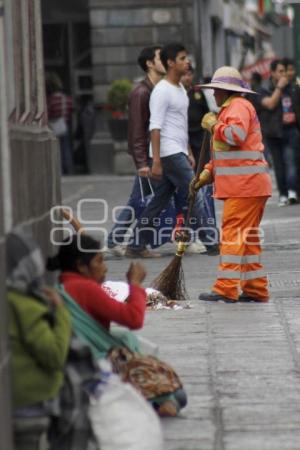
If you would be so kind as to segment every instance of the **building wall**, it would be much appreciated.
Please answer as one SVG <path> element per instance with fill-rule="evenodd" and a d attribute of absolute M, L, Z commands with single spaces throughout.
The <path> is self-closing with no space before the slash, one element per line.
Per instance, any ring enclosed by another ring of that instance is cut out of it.
<path fill-rule="evenodd" d="M 294 10 L 294 14 L 293 35 L 293 44 L 295 62 L 296 62 L 297 71 L 298 77 L 300 73 L 300 5 L 295 5 L 293 6 Z"/>
<path fill-rule="evenodd" d="M 201 47 L 201 61 L 198 62 L 201 64 L 201 75 L 205 77 L 210 77 L 217 68 L 225 64 L 225 39 L 223 19 L 224 13 L 224 4 L 222 0 L 216 0 L 212 2 L 208 0 L 201 0 L 197 2 L 198 8 L 194 8 L 195 16 L 198 16 L 198 24 L 197 29 L 200 35 Z"/>
<path fill-rule="evenodd" d="M 34 230 L 39 241 L 45 249 L 49 240 L 50 220 L 49 209 L 60 200 L 60 181 L 59 148 L 58 142 L 48 127 L 47 118 L 45 89 L 40 0 L 5 0 L 6 4 L 5 12 L 4 45 L 3 49 L 6 55 L 5 74 L 7 80 L 1 101 L 6 103 L 4 122 L 7 129 L 7 154 L 5 178 L 6 189 L 5 202 L 7 213 L 6 231 L 17 225 L 21 224 Z"/>
<path fill-rule="evenodd" d="M 89 28 L 89 21 L 88 4 L 87 0 L 50 0 L 41 0 L 42 9 L 43 29 L 44 34 L 43 38 L 44 50 L 45 71 L 56 72 L 60 77 L 62 81 L 64 90 L 72 96 L 74 108 L 79 107 L 80 103 L 80 97 L 84 95 L 92 95 L 91 62 Z"/>
<path fill-rule="evenodd" d="M 60 167 L 58 163 L 58 148 L 57 141 L 46 127 L 41 128 L 33 126 L 24 127 L 16 125 L 11 127 L 10 138 L 11 162 L 11 191 L 13 208 L 12 211 L 12 226 L 23 224 L 24 227 L 32 231 L 42 248 L 45 255 L 49 254 L 51 250 L 50 239 L 49 241 L 51 227 L 50 216 L 49 212 L 52 206 L 60 203 Z"/>
<path fill-rule="evenodd" d="M 12 450 L 11 438 L 10 371 L 10 358 L 7 329 L 8 325 L 7 307 L 5 291 L 5 235 L 16 225 L 22 225 L 32 231 L 36 239 L 45 251 L 50 251 L 49 235 L 51 227 L 49 211 L 52 206 L 60 202 L 60 173 L 58 161 L 58 144 L 47 126 L 43 66 L 41 26 L 40 0 L 0 0 L 0 170 L 1 178 L 0 201 L 0 449 Z"/>
<path fill-rule="evenodd" d="M 294 57 L 293 36 L 293 28 L 286 25 L 281 26 L 273 29 L 272 38 L 272 44 L 274 51 L 275 55 L 279 57 L 287 57 L 292 58 Z"/>
<path fill-rule="evenodd" d="M 54 22 L 58 23 L 78 20 L 79 21 L 88 20 L 88 15 L 87 0 L 41 0 L 42 13 L 43 21 L 48 22 Z"/>
<path fill-rule="evenodd" d="M 2 0 L 0 0 L 0 178 L 1 182 L 0 195 L 0 449 L 12 450 L 12 443 L 10 421 L 11 412 L 10 408 L 9 359 L 10 357 L 9 352 L 7 326 L 7 306 L 5 300 L 5 214 L 10 212 L 5 207 L 5 194 L 7 194 L 5 175 L 8 150 L 7 145 L 7 115 L 6 102 L 2 101 L 7 86 L 6 82 L 4 66 L 5 54 L 3 43 L 5 33 L 4 28 L 4 5 Z"/>
<path fill-rule="evenodd" d="M 163 44 L 174 41 L 183 41 L 190 53 L 195 53 L 193 10 L 193 2 L 189 0 L 184 1 L 174 0 L 159 1 L 155 0 L 130 0 L 125 2 L 121 0 L 104 1 L 100 0 L 90 0 L 89 4 L 90 12 L 91 36 L 92 45 L 94 96 L 96 103 L 105 103 L 108 85 L 115 79 L 122 78 L 134 78 L 143 75 L 137 66 L 137 56 L 143 47 L 156 44 Z"/>

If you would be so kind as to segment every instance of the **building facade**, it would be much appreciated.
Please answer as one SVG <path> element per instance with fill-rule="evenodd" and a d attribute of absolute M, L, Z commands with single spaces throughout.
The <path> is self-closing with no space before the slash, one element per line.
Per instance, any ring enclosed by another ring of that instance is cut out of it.
<path fill-rule="evenodd" d="M 7 332 L 8 320 L 5 287 L 5 236 L 14 226 L 19 225 L 31 230 L 45 253 L 50 249 L 50 208 L 60 202 L 60 171 L 58 161 L 58 143 L 48 128 L 45 99 L 40 0 L 0 0 L 0 163 L 1 179 L 0 202 L 1 213 L 0 226 L 0 265 L 1 269 L 0 300 L 0 449 L 12 450 L 11 427 L 11 416 L 9 374 L 10 357 Z"/>
<path fill-rule="evenodd" d="M 107 89 L 112 80 L 120 78 L 126 78 L 133 79 L 142 74 L 137 65 L 137 57 L 142 47 L 174 41 L 184 42 L 190 53 L 195 54 L 195 45 L 193 33 L 193 18 L 191 13 L 192 1 L 168 0 L 164 1 L 134 0 L 125 1 L 116 0 L 110 1 L 90 0 L 89 5 L 90 15 L 93 69 L 94 95 L 95 101 L 100 104 L 107 102 Z"/>
<path fill-rule="evenodd" d="M 106 124 L 106 115 L 103 111 L 103 107 L 107 102 L 107 92 L 110 84 L 113 80 L 122 78 L 137 79 L 143 75 L 137 64 L 137 56 L 143 47 L 155 44 L 163 45 L 172 41 L 182 41 L 196 64 L 196 74 L 198 79 L 211 76 L 217 67 L 225 64 L 232 65 L 240 69 L 249 68 L 245 73 L 249 73 L 256 68 L 255 63 L 269 64 L 269 60 L 276 55 L 282 55 L 283 43 L 286 50 L 285 56 L 290 56 L 292 52 L 291 40 L 292 32 L 291 27 L 278 22 L 279 14 L 274 10 L 272 1 L 244 0 L 91 0 L 51 0 L 42 0 L 43 9 L 44 43 L 46 67 L 58 70 L 65 82 L 66 90 L 72 94 L 75 105 L 80 105 L 82 96 L 91 94 L 97 111 L 96 129 L 90 150 L 91 170 L 97 172 L 113 171 L 113 165 L 108 159 L 112 152 L 112 145 Z M 52 35 L 56 35 L 55 41 L 51 40 Z"/>

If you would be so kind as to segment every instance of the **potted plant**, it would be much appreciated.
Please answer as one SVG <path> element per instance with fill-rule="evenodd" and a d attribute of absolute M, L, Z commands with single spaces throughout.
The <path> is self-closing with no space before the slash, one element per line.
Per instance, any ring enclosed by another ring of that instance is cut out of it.
<path fill-rule="evenodd" d="M 128 96 L 132 88 L 132 82 L 128 79 L 119 79 L 112 82 L 108 91 L 108 102 L 111 115 L 108 121 L 109 128 L 112 136 L 114 140 L 119 141 L 127 140 L 128 122 L 127 109 L 128 100 Z"/>

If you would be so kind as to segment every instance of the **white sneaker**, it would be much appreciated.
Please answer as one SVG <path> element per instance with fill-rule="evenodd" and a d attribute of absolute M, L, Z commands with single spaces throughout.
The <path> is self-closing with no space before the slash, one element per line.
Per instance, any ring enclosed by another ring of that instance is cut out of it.
<path fill-rule="evenodd" d="M 279 199 L 278 205 L 279 207 L 288 205 L 289 201 L 287 197 L 285 196 L 280 196 Z"/>
<path fill-rule="evenodd" d="M 202 243 L 200 240 L 195 240 L 197 241 L 193 242 L 187 247 L 186 252 L 186 253 L 195 254 L 199 254 L 206 253 L 206 248 Z"/>
<path fill-rule="evenodd" d="M 297 203 L 298 197 L 297 198 L 297 194 L 296 192 L 292 190 L 288 190 L 288 200 L 289 204 L 293 204 Z"/>

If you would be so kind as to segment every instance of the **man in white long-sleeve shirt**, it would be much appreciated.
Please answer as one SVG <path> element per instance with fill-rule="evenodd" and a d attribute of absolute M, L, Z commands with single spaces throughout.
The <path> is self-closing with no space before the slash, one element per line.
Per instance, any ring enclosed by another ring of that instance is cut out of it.
<path fill-rule="evenodd" d="M 191 153 L 188 153 L 188 139 L 187 112 L 189 101 L 186 91 L 182 84 L 178 85 L 173 85 L 168 80 L 164 79 L 159 82 L 157 87 L 150 98 L 150 127 L 151 135 L 150 156 L 153 157 L 153 148 L 156 144 L 156 142 L 152 144 L 152 140 L 158 137 L 157 135 L 159 132 L 159 148 L 154 149 L 158 151 L 158 159 L 177 154 L 182 152 L 188 156 L 191 166 L 194 166 L 195 162 Z M 154 168 L 151 169 L 153 173 Z"/>
<path fill-rule="evenodd" d="M 127 247 L 126 256 L 131 257 L 141 257 L 146 247 L 149 225 L 154 227 L 153 221 L 167 205 L 171 197 L 177 189 L 181 189 L 181 194 L 186 200 L 186 206 L 189 190 L 189 185 L 194 175 L 195 161 L 188 143 L 188 119 L 187 114 L 189 102 L 185 89 L 180 82 L 181 76 L 187 72 L 189 63 L 186 50 L 181 44 L 174 43 L 164 47 L 161 52 L 161 60 L 167 72 L 166 77 L 157 84 L 153 90 L 150 99 L 150 127 L 151 137 L 150 156 L 152 160 L 151 177 L 156 180 L 155 195 L 139 219 L 134 232 L 133 242 Z M 199 228 L 199 236 L 206 247 L 209 254 L 216 254 L 218 250 L 218 234 L 215 224 L 206 223 L 200 196 L 196 196 L 193 214 Z M 147 223 L 147 227 L 143 231 L 143 224 Z"/>

